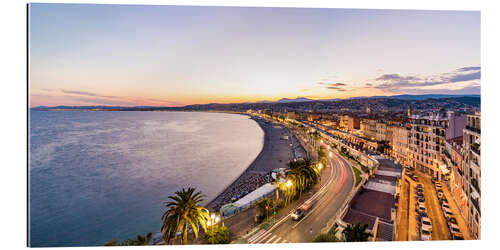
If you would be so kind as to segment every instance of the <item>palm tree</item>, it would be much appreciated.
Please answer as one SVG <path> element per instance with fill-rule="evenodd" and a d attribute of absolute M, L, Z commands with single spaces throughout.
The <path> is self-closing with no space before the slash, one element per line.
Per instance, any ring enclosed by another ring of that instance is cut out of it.
<path fill-rule="evenodd" d="M 269 215 L 269 211 L 274 207 L 274 201 L 271 199 L 266 197 L 261 199 L 255 203 L 259 211 L 262 216 L 266 217 Z"/>
<path fill-rule="evenodd" d="M 282 177 L 281 172 L 278 172 L 276 175 L 275 186 L 276 184 L 276 200 L 278 203 L 279 199 L 279 192 L 281 177 Z"/>
<path fill-rule="evenodd" d="M 184 188 L 180 191 L 176 191 L 174 196 L 169 196 L 167 197 L 173 201 L 165 202 L 167 210 L 162 217 L 163 223 L 161 229 L 165 242 L 169 243 L 171 239 L 175 240 L 179 231 L 183 234 L 181 240 L 182 244 L 187 244 L 188 227 L 190 227 L 195 238 L 198 238 L 198 234 L 200 226 L 201 225 L 205 231 L 209 217 L 209 213 L 207 209 L 198 204 L 203 201 L 204 195 L 200 192 L 195 192 L 195 189 L 190 187 L 186 191 Z"/>
<path fill-rule="evenodd" d="M 366 229 L 368 225 L 366 224 L 362 224 L 358 223 L 353 225 L 350 224 L 342 231 L 345 241 L 350 242 L 355 242 L 368 241 L 368 238 L 373 235 L 372 234 L 366 231 Z"/>

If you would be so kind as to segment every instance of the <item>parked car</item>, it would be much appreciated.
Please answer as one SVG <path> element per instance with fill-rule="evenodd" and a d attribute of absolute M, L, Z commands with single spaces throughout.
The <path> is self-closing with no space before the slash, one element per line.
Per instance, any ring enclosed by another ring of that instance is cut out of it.
<path fill-rule="evenodd" d="M 448 218 L 448 221 L 451 223 L 458 224 L 456 218 L 452 216 L 453 217 Z"/>
<path fill-rule="evenodd" d="M 464 240 L 463 235 L 462 233 L 452 233 L 451 236 L 452 240 Z"/>
<path fill-rule="evenodd" d="M 441 192 L 438 192 L 437 197 L 438 195 L 438 199 L 442 199 L 444 196 L 445 195 Z"/>
<path fill-rule="evenodd" d="M 449 218 L 453 215 L 450 209 L 445 207 L 443 207 L 443 211 L 445 218 L 449 219 L 447 218 Z"/>
<path fill-rule="evenodd" d="M 449 228 L 451 233 L 460 233 L 460 230 L 457 224 L 453 223 L 449 223 Z"/>
<path fill-rule="evenodd" d="M 421 240 L 426 241 L 432 240 L 431 239 L 431 233 L 428 231 L 424 229 L 422 229 L 421 232 Z"/>
<path fill-rule="evenodd" d="M 422 229 L 424 229 L 428 231 L 432 232 L 432 225 L 430 219 L 427 217 L 422 217 L 421 221 L 422 227 Z"/>

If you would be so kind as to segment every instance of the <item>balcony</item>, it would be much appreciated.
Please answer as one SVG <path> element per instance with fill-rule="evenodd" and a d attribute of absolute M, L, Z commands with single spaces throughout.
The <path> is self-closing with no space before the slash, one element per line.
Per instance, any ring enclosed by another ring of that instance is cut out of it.
<path fill-rule="evenodd" d="M 476 153 L 476 154 L 480 156 L 480 145 L 476 143 L 472 143 L 470 147 L 472 151 Z"/>
<path fill-rule="evenodd" d="M 468 130 L 472 131 L 476 133 L 481 134 L 481 130 L 478 128 L 472 127 L 467 125 L 466 128 Z"/>
<path fill-rule="evenodd" d="M 473 199 L 470 200 L 471 202 L 474 206 L 480 215 L 481 213 L 479 203 L 477 200 Z"/>
<path fill-rule="evenodd" d="M 480 189 L 478 183 L 476 179 L 472 179 L 471 182 L 472 185 L 480 195 L 480 192 L 481 194 Z"/>

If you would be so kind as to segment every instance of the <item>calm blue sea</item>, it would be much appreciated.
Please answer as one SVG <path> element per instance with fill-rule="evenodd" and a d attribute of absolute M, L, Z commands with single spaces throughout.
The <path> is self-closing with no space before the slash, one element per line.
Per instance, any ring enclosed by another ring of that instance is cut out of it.
<path fill-rule="evenodd" d="M 29 238 L 31 246 L 76 246 L 101 245 L 110 240 L 132 238 L 139 233 L 158 232 L 161 226 L 161 217 L 164 211 L 163 202 L 175 191 L 183 187 L 195 186 L 206 195 L 206 202 L 212 199 L 244 171 L 262 149 L 264 134 L 257 123 L 245 116 L 240 115 L 213 113 L 166 112 L 54 111 L 30 111 L 29 132 Z"/>

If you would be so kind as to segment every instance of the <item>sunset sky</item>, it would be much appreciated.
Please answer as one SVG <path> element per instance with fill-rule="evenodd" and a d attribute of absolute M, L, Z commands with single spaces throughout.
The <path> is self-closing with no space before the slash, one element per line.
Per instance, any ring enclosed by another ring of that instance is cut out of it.
<path fill-rule="evenodd" d="M 29 11 L 29 82 L 30 106 L 81 105 L 106 105 L 133 106 L 137 105 L 170 106 L 217 102 L 222 103 L 273 100 L 284 98 L 307 97 L 313 99 L 340 98 L 360 96 L 406 94 L 480 94 L 480 13 L 476 11 L 436 11 L 278 8 L 151 6 L 123 5 L 30 4 Z"/>

